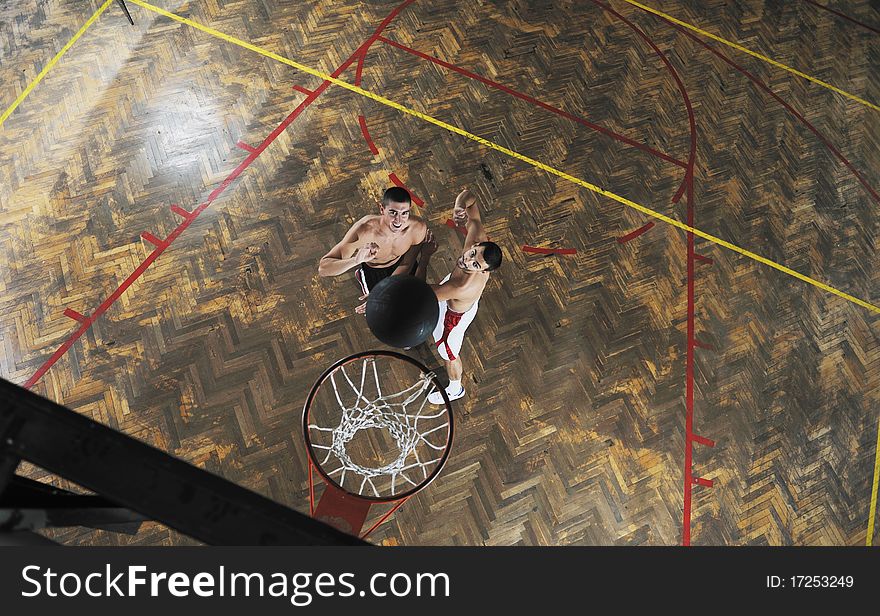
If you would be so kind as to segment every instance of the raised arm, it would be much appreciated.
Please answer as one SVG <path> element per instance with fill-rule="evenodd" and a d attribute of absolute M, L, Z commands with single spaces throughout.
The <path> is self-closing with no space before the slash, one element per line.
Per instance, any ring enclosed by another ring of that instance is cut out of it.
<path fill-rule="evenodd" d="M 318 273 L 321 277 L 337 276 L 374 257 L 378 251 L 378 245 L 372 242 L 360 247 L 357 246 L 360 232 L 366 222 L 366 217 L 352 225 L 341 241 L 334 246 L 319 262 Z"/>
<path fill-rule="evenodd" d="M 419 246 L 419 257 L 417 269 L 414 275 L 422 280 L 426 280 L 427 268 L 431 257 L 437 250 L 437 243 L 432 233 L 429 229 L 424 240 Z"/>
<path fill-rule="evenodd" d="M 481 220 L 479 208 L 476 202 L 476 198 L 467 188 L 463 188 L 455 200 L 455 204 L 453 210 L 453 220 L 457 225 L 466 224 L 467 234 L 464 243 L 465 251 L 475 244 L 487 240 Z"/>

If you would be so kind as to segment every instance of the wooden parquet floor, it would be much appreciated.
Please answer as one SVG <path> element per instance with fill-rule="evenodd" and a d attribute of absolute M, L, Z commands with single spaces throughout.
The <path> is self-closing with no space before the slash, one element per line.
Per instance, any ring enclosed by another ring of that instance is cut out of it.
<path fill-rule="evenodd" d="M 25 384 L 51 361 L 32 389 L 68 407 L 299 510 L 308 511 L 307 462 L 299 426 L 303 401 L 314 379 L 337 358 L 378 345 L 354 309 L 358 292 L 351 278 L 318 279 L 317 261 L 353 221 L 370 212 L 394 173 L 420 200 L 441 247 L 428 278 L 442 278 L 455 258 L 456 232 L 444 225 L 458 187 L 469 184 L 482 201 L 488 234 L 504 247 L 506 263 L 493 277 L 464 344 L 467 396 L 456 403 L 457 440 L 444 473 L 373 533 L 370 540 L 388 545 L 681 544 L 687 528 L 692 544 L 865 545 L 880 411 L 880 315 L 699 238 L 659 222 L 633 237 L 651 219 L 566 181 L 341 88 L 332 86 L 259 149 L 306 98 L 321 80 L 129 3 L 135 26 L 112 4 L 0 128 L 0 377 Z M 878 112 L 720 44 L 687 35 L 623 0 L 576 2 L 417 0 L 398 12 L 376 40 L 363 61 L 360 85 L 738 245 L 874 304 L 880 303 L 878 236 L 880 125 Z M 645 0 L 650 5 L 874 102 L 880 102 L 880 35 L 807 2 Z M 401 3 L 396 0 L 155 1 L 156 5 L 330 74 L 341 66 Z M 23 0 L 0 4 L 0 110 L 6 109 L 100 4 L 93 2 Z M 73 528 L 47 533 L 69 544 L 176 544 L 190 541 L 156 523 L 132 537 Z M 880 28 L 880 12 L 871 1 L 825 2 L 856 20 Z M 523 246 L 577 249 L 575 254 L 545 255 L 521 250 Z M 407 47 L 480 76 L 487 82 L 418 56 Z M 210 204 L 178 234 L 185 212 Z M 438 366 L 429 348 L 417 348 L 413 356 Z M 360 115 L 379 154 L 373 154 L 359 124 Z M 67 485 L 30 466 L 27 475 Z M 545 103 L 543 108 L 493 83 Z M 354 82 L 357 61 L 341 77 Z"/>

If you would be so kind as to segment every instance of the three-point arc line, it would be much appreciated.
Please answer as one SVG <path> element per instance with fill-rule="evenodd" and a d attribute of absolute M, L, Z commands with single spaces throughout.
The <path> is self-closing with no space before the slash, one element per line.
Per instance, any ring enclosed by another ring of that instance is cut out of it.
<path fill-rule="evenodd" d="M 833 143 L 799 112 L 777 94 L 766 84 L 746 69 L 735 62 L 726 55 L 687 30 L 666 19 L 661 17 L 662 20 L 681 33 L 695 42 L 739 72 L 774 99 L 816 136 L 851 173 L 870 195 L 874 201 L 880 204 L 880 196 L 868 182 L 858 169 L 835 147 Z"/>
<path fill-rule="evenodd" d="M 633 23 L 610 6 L 598 0 L 590 0 L 595 4 L 614 15 L 629 27 L 651 47 L 664 64 L 677 85 L 687 112 L 690 131 L 690 149 L 685 176 L 672 200 L 673 204 L 678 203 L 681 198 L 686 196 L 687 210 L 687 332 L 686 359 L 685 408 L 685 443 L 682 545 L 691 545 L 691 526 L 692 492 L 694 484 L 710 488 L 711 482 L 696 481 L 693 473 L 694 413 L 695 409 L 694 390 L 694 367 L 696 343 L 695 301 L 695 239 L 694 172 L 697 143 L 697 131 L 695 115 L 685 86 L 672 64 L 651 38 Z"/>
<path fill-rule="evenodd" d="M 622 244 L 629 242 L 638 237 L 655 226 L 655 224 L 653 221 L 649 221 L 648 223 L 626 235 L 617 238 L 617 243 Z"/>
<path fill-rule="evenodd" d="M 368 130 L 365 117 L 363 115 L 359 115 L 358 117 L 361 130 L 365 140 L 371 152 L 375 155 L 379 154 L 379 150 L 373 141 Z"/>
<path fill-rule="evenodd" d="M 411 197 L 413 202 L 419 207 L 425 208 L 425 202 L 414 194 L 411 190 L 407 188 L 405 184 L 400 180 L 396 174 L 392 172 L 393 173 L 389 173 L 389 178 L 394 185 L 401 188 L 405 189 L 409 193 Z"/>
<path fill-rule="evenodd" d="M 718 41 L 765 60 L 770 60 L 737 45 L 675 19 L 670 16 L 630 0 L 624 0 L 656 15 L 744 75 L 773 98 L 817 136 L 822 142 L 851 172 L 876 202 L 880 203 L 880 197 L 853 165 L 841 154 L 839 150 L 804 117 L 759 79 L 722 53 L 687 30 L 697 31 Z M 880 486 L 880 421 L 878 421 L 874 460 L 874 468 L 866 537 L 866 545 L 870 547 L 873 543 L 878 494 Z M 832 288 L 775 263 L 771 266 L 815 286 L 875 312 L 880 312 L 878 307 Z M 879 107 L 832 87 L 831 89 L 878 110 Z M 826 87 L 829 85 L 796 71 L 791 71 Z M 711 259 L 695 254 L 696 259 L 705 262 L 712 263 Z M 771 61 L 770 62 L 788 70 L 790 68 Z M 755 259 L 769 265 L 768 259 Z M 855 21 L 842 14 L 832 11 L 851 21 Z M 821 8 L 828 8 L 813 2 L 809 2 Z"/>
<path fill-rule="evenodd" d="M 362 75 L 366 54 L 369 49 L 369 45 L 360 51 L 358 61 L 356 68 L 355 84 L 360 86 Z M 371 42 L 370 46 L 373 44 Z"/>

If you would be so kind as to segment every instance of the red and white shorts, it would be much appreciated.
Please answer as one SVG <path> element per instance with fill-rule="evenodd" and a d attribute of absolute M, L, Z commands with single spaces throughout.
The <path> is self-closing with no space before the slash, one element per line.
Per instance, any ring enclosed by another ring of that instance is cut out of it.
<path fill-rule="evenodd" d="M 466 330 L 475 317 L 478 309 L 479 301 L 475 302 L 466 312 L 460 313 L 450 310 L 447 305 L 447 301 L 443 300 L 439 302 L 439 318 L 432 335 L 439 354 L 444 360 L 451 361 L 456 359 L 460 352 Z M 451 277 L 447 276 L 440 284 L 444 283 Z"/>

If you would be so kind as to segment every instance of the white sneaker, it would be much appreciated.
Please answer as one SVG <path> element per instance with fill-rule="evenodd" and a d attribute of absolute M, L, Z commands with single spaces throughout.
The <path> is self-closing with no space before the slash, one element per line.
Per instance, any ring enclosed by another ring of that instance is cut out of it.
<path fill-rule="evenodd" d="M 446 392 L 449 399 L 451 401 L 461 398 L 465 395 L 465 390 L 462 384 L 459 391 L 455 392 L 450 391 L 449 387 L 446 388 Z M 439 391 L 433 393 L 428 396 L 428 401 L 435 405 L 442 405 L 445 403 L 443 399 L 442 395 Z"/>

